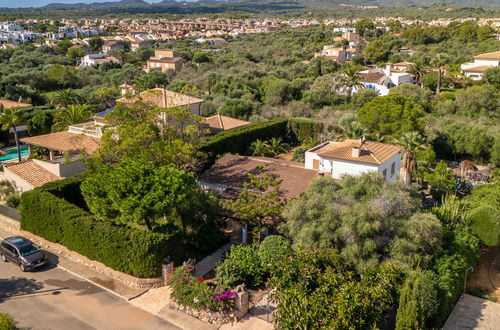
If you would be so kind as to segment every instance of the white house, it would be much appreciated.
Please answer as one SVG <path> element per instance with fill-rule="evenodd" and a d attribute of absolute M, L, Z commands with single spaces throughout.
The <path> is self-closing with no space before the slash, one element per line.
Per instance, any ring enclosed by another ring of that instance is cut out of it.
<path fill-rule="evenodd" d="M 109 62 L 120 63 L 120 61 L 116 58 L 107 54 L 89 54 L 81 58 L 80 63 L 80 67 L 85 67 L 94 66 L 102 63 Z"/>
<path fill-rule="evenodd" d="M 389 94 L 389 89 L 396 86 L 400 85 L 404 83 L 413 83 L 414 79 L 412 75 L 408 73 L 402 72 L 398 72 L 392 69 L 392 65 L 388 64 L 385 69 L 377 68 L 365 70 L 358 72 L 361 79 L 361 83 L 363 84 L 365 88 L 370 88 L 377 92 L 378 96 L 384 96 Z M 357 92 L 356 88 L 354 91 Z"/>
<path fill-rule="evenodd" d="M 500 64 L 500 51 L 485 53 L 473 57 L 475 62 L 469 63 L 465 63 L 461 65 L 461 69 L 465 76 L 474 80 L 481 80 L 483 75 L 484 71 L 493 67 L 498 67 Z"/>
<path fill-rule="evenodd" d="M 395 145 L 358 139 L 358 140 L 347 139 L 341 142 L 325 142 L 305 152 L 305 169 L 311 169 L 318 170 L 325 173 L 331 173 L 333 178 L 339 179 L 344 175 L 358 175 L 368 172 L 380 172 L 388 182 L 393 182 L 397 180 L 399 176 L 401 161 L 401 147 Z"/>

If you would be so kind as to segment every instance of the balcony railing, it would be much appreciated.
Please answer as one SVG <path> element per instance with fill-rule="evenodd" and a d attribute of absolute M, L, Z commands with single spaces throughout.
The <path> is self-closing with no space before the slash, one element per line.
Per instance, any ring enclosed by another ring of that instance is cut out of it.
<path fill-rule="evenodd" d="M 101 127 L 100 126 L 95 124 L 95 122 L 89 122 L 85 123 L 79 124 L 69 126 L 68 131 L 72 133 L 81 134 L 82 134 L 93 137 L 100 138 L 102 135 Z"/>

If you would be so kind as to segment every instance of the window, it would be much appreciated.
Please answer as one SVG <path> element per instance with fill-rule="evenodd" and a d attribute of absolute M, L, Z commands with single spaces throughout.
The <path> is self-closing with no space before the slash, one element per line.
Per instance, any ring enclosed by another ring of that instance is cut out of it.
<path fill-rule="evenodd" d="M 319 170 L 320 162 L 320 160 L 316 159 L 314 159 L 313 162 L 313 169 L 318 170 Z"/>
<path fill-rule="evenodd" d="M 388 179 L 387 178 L 387 169 L 384 169 L 383 174 L 382 172 L 384 180 Z"/>
<path fill-rule="evenodd" d="M 393 162 L 391 166 L 391 176 L 393 176 L 395 172 L 395 162 Z"/>

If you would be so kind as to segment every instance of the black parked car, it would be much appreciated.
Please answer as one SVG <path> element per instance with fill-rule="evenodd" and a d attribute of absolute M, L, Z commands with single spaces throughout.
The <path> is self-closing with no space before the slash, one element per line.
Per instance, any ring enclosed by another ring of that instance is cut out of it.
<path fill-rule="evenodd" d="M 5 263 L 9 261 L 19 265 L 21 271 L 28 271 L 46 264 L 47 262 L 47 255 L 39 249 L 39 247 L 29 240 L 20 236 L 13 236 L 3 240 L 0 245 L 0 256 Z"/>

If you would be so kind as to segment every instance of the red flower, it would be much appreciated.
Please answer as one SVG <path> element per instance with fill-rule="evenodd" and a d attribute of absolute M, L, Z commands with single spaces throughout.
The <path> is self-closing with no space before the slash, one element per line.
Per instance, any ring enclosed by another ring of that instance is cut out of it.
<path fill-rule="evenodd" d="M 198 278 L 198 283 L 203 283 L 206 281 L 202 278 L 200 278 L 199 280 Z"/>

